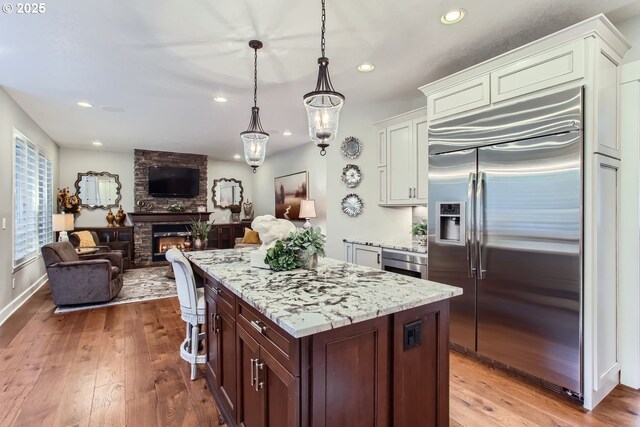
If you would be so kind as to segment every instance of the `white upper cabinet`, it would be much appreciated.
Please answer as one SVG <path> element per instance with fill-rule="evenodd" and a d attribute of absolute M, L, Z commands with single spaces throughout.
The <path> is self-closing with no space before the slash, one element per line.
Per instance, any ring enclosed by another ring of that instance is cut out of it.
<path fill-rule="evenodd" d="M 582 79 L 585 73 L 585 66 L 584 41 L 580 39 L 523 59 L 505 67 L 500 68 L 491 73 L 491 102 L 495 103 L 501 101 L 528 94 L 565 83 Z"/>
<path fill-rule="evenodd" d="M 428 116 L 433 120 L 465 112 L 489 105 L 490 101 L 490 76 L 488 74 L 468 80 L 462 83 L 435 93 L 428 97 Z"/>
<path fill-rule="evenodd" d="M 428 138 L 427 117 L 423 108 L 384 122 L 384 126 L 378 129 L 379 141 L 378 147 L 379 171 L 379 204 L 387 206 L 409 206 L 426 204 L 428 197 Z"/>

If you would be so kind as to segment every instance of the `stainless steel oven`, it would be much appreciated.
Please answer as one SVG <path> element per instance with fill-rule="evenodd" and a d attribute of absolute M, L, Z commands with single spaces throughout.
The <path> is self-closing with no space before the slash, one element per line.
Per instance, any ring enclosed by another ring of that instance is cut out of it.
<path fill-rule="evenodd" d="M 427 279 L 427 253 L 421 253 L 397 250 L 383 248 L 381 256 L 381 265 L 383 270 L 423 279 Z"/>

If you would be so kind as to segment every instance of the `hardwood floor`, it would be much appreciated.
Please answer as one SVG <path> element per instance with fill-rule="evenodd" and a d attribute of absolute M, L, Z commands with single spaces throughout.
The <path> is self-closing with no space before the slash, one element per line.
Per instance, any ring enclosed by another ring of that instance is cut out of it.
<path fill-rule="evenodd" d="M 224 426 L 200 371 L 199 380 L 190 381 L 188 364 L 180 358 L 177 350 L 184 337 L 184 324 L 180 319 L 177 298 L 172 298 L 58 315 L 54 315 L 49 291 L 45 288 L 37 293 L 0 328 L 0 426 Z M 586 413 L 578 406 L 549 392 L 454 352 L 451 356 L 451 427 L 496 426 L 640 426 L 640 393 L 620 386 L 594 412 Z"/>

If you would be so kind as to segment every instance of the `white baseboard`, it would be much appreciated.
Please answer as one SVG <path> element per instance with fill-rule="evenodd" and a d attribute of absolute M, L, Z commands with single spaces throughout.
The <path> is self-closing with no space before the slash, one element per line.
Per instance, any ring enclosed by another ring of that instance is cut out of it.
<path fill-rule="evenodd" d="M 4 309 L 0 310 L 0 326 L 16 311 L 38 290 L 47 282 L 47 274 L 45 274 L 41 277 L 33 284 L 7 305 Z"/>

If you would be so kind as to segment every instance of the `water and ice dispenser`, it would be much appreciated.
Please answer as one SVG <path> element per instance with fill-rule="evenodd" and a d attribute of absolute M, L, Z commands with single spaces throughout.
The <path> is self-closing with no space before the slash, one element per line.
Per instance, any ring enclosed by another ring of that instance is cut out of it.
<path fill-rule="evenodd" d="M 439 243 L 457 245 L 465 245 L 465 202 L 438 202 L 436 206 L 437 217 L 436 224 L 436 242 Z"/>

